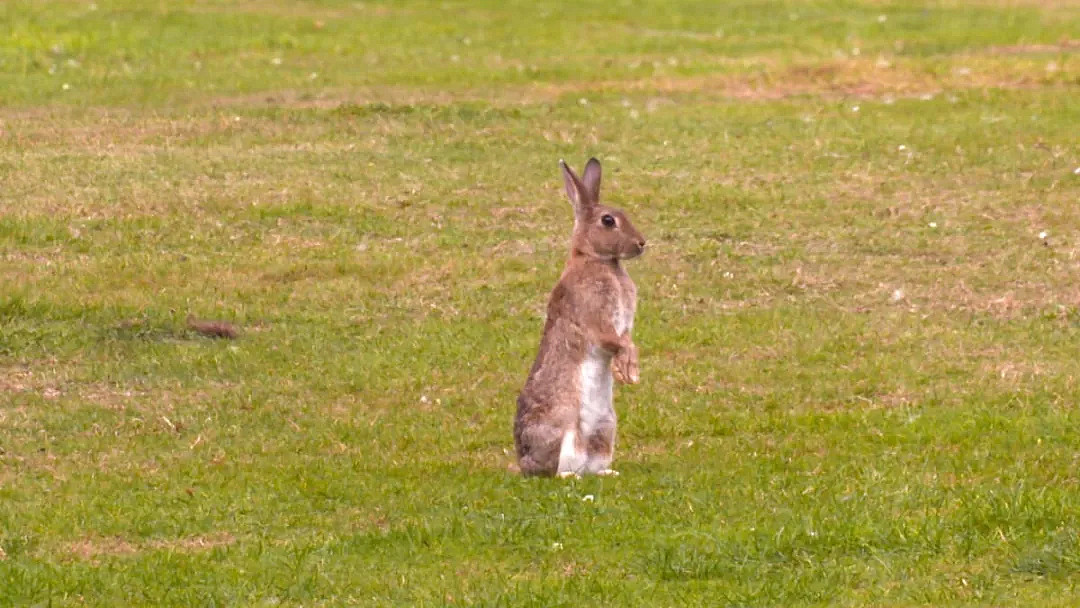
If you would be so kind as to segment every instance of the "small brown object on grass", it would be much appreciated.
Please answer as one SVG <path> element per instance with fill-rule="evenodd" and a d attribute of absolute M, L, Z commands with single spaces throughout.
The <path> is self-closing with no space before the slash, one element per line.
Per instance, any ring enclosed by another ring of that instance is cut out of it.
<path fill-rule="evenodd" d="M 187 315 L 187 327 L 192 330 L 209 337 L 218 338 L 236 339 L 239 335 L 239 331 L 233 324 L 223 321 L 199 320 L 192 314 Z"/>

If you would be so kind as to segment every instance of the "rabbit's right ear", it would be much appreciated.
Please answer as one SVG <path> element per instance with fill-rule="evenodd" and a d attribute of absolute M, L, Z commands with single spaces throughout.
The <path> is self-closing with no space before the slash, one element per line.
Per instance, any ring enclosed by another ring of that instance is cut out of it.
<path fill-rule="evenodd" d="M 565 190 L 576 214 L 584 213 L 591 206 L 592 202 L 582 182 L 569 166 L 561 159 L 559 163 L 563 175 Z"/>
<path fill-rule="evenodd" d="M 599 193 L 601 178 L 601 163 L 595 158 L 590 158 L 585 167 L 582 177 L 582 183 L 585 187 L 586 193 L 589 198 L 595 205 L 599 200 Z"/>

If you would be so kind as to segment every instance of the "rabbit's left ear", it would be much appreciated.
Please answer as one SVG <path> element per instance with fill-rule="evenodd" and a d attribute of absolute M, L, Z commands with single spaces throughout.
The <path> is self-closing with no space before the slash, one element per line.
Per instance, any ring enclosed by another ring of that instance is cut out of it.
<path fill-rule="evenodd" d="M 601 163 L 595 158 L 590 158 L 585 167 L 582 180 L 587 196 L 594 205 L 599 202 L 599 192 L 601 180 Z"/>
<path fill-rule="evenodd" d="M 576 215 L 584 215 L 595 202 L 591 199 L 585 186 L 575 173 L 564 161 L 560 160 L 559 164 L 562 171 L 566 193 L 574 209 Z"/>

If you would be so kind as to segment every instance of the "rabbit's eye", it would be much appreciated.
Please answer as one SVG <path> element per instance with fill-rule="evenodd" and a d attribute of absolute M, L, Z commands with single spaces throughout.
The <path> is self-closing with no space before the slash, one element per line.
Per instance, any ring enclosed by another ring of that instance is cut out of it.
<path fill-rule="evenodd" d="M 604 214 L 601 219 L 601 223 L 606 227 L 610 228 L 615 226 L 616 222 L 615 218 L 609 214 Z"/>

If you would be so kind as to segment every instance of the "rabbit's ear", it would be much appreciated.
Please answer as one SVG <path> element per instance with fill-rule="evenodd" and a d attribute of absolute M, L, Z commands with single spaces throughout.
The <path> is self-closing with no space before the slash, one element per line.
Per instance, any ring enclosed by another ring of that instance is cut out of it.
<path fill-rule="evenodd" d="M 585 187 L 579 178 L 573 171 L 564 161 L 560 160 L 559 164 L 563 174 L 565 190 L 569 199 L 572 204 L 576 214 L 586 211 L 592 204 Z"/>
<path fill-rule="evenodd" d="M 582 180 L 587 195 L 591 202 L 595 204 L 599 202 L 599 192 L 601 180 L 601 163 L 595 158 L 590 158 L 585 167 Z"/>

